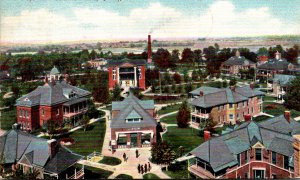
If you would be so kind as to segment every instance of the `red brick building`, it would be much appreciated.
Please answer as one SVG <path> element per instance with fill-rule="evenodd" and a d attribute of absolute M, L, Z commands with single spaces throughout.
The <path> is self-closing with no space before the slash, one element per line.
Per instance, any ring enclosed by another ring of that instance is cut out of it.
<path fill-rule="evenodd" d="M 259 179 L 268 178 L 291 178 L 298 177 L 300 164 L 299 158 L 300 142 L 299 136 L 300 130 L 300 124 L 290 117 L 290 112 L 286 111 L 284 115 L 272 118 L 269 119 L 260 123 L 252 122 L 249 117 L 246 122 L 218 137 L 214 137 L 209 139 L 189 153 L 185 158 L 189 160 L 189 171 L 196 176 L 202 178 L 222 178 L 220 179 L 228 178 L 232 179 L 243 178 Z"/>
<path fill-rule="evenodd" d="M 130 93 L 128 97 L 121 101 L 112 102 L 112 109 L 111 132 L 111 144 L 113 149 L 124 148 L 131 148 L 135 147 L 139 148 L 144 147 L 150 147 L 151 143 L 156 142 L 156 129 L 157 123 L 155 119 L 154 104 L 154 100 L 140 100 L 132 94 Z"/>
<path fill-rule="evenodd" d="M 128 88 L 130 87 L 142 89 L 146 89 L 145 80 L 146 61 L 141 59 L 137 60 L 123 59 L 124 60 L 116 61 L 109 61 L 108 67 L 109 79 L 109 89 L 113 89 L 117 84 L 122 88 Z"/>
<path fill-rule="evenodd" d="M 52 79 L 50 82 L 46 82 L 43 86 L 40 86 L 28 94 L 23 96 L 16 101 L 17 117 L 17 122 L 21 125 L 21 129 L 26 130 L 31 130 L 42 127 L 44 125 L 50 120 L 53 120 L 59 124 L 68 123 L 74 126 L 78 125 L 79 121 L 84 113 L 87 111 L 87 102 L 89 97 L 91 93 L 87 91 L 71 85 L 66 82 L 62 80 L 56 80 Z"/>

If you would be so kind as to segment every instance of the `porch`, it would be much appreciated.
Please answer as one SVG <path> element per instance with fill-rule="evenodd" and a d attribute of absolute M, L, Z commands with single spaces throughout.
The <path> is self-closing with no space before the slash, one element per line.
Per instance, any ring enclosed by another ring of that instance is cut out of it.
<path fill-rule="evenodd" d="M 142 132 L 116 132 L 116 137 L 118 138 L 114 141 L 113 139 L 112 142 L 112 146 L 116 148 L 117 149 L 132 148 L 136 148 L 151 147 L 151 143 L 153 142 L 154 134 L 154 132 L 150 131 L 146 131 Z"/>
<path fill-rule="evenodd" d="M 199 159 L 195 158 L 191 159 L 188 159 L 188 163 L 189 165 L 188 169 L 190 173 L 196 175 L 198 177 L 205 179 L 216 179 L 216 177 L 213 172 L 212 168 L 205 162 Z"/>
<path fill-rule="evenodd" d="M 79 122 L 83 115 L 87 112 L 88 108 L 87 101 L 89 100 L 86 98 L 78 98 L 80 99 L 75 99 L 70 101 L 63 104 L 63 116 L 64 120 L 68 122 L 74 126 L 77 126 Z"/>

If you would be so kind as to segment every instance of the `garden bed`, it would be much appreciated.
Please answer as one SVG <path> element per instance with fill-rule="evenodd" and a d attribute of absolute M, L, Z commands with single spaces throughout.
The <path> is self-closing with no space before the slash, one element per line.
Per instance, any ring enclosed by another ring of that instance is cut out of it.
<path fill-rule="evenodd" d="M 143 175 L 143 179 L 161 179 L 155 174 L 152 173 L 148 173 Z"/>
<path fill-rule="evenodd" d="M 106 156 L 104 156 L 102 160 L 99 161 L 99 163 L 105 164 L 109 165 L 114 166 L 121 164 L 123 162 L 119 159 L 114 157 Z"/>

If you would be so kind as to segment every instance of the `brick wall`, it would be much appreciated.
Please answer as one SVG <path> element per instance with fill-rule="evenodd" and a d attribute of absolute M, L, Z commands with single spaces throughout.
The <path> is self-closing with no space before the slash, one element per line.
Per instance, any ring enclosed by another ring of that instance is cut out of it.
<path fill-rule="evenodd" d="M 139 78 L 138 83 L 139 88 L 145 90 L 146 89 L 145 80 L 145 66 L 139 66 L 139 67 L 141 70 L 141 78 L 137 77 Z"/>

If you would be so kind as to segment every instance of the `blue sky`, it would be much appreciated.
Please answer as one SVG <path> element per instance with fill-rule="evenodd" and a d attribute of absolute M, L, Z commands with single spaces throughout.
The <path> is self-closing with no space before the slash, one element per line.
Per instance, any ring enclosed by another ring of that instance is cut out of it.
<path fill-rule="evenodd" d="M 299 0 L 232 0 L 225 1 L 207 0 L 123 0 L 119 3 L 118 0 L 5 0 L 0 0 L 1 15 L 1 32 L 0 36 L 2 42 L 50 42 L 85 40 L 98 40 L 137 39 L 145 37 L 147 33 L 152 32 L 157 38 L 212 37 L 248 36 L 284 34 L 300 34 L 299 30 L 300 14 L 300 4 Z"/>

